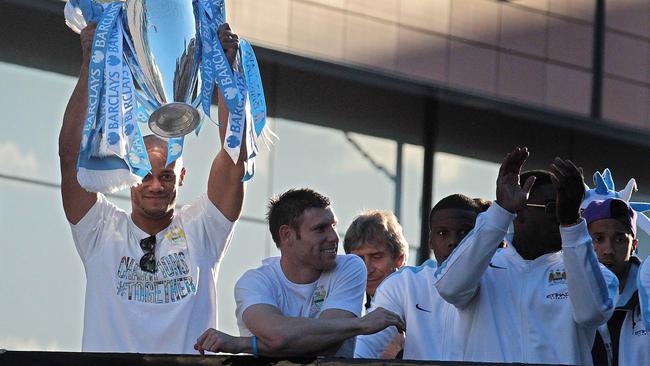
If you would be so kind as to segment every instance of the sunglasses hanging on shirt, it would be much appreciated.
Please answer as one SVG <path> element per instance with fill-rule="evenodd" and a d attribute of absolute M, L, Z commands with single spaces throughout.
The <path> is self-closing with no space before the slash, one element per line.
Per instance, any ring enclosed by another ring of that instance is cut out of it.
<path fill-rule="evenodd" d="M 156 265 L 155 250 L 156 239 L 155 235 L 142 239 L 140 242 L 140 247 L 145 253 L 140 260 L 139 264 L 141 269 L 146 272 L 155 273 L 156 269 Z"/>

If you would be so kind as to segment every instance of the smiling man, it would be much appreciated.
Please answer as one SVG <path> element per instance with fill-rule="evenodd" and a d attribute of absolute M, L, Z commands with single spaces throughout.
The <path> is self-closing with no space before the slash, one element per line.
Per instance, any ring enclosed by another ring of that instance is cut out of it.
<path fill-rule="evenodd" d="M 67 106 L 59 138 L 59 150 L 62 180 L 61 190 L 65 214 L 70 224 L 75 245 L 85 268 L 86 286 L 82 350 L 88 352 L 195 353 L 193 346 L 196 338 L 208 327 L 215 327 L 217 322 L 216 277 L 221 259 L 232 236 L 235 221 L 240 217 L 244 197 L 243 158 L 235 165 L 223 147 L 218 151 L 212 163 L 205 193 L 193 203 L 180 209 L 176 209 L 177 194 L 185 179 L 186 171 L 180 159 L 167 166 L 167 141 L 152 135 L 145 137 L 144 142 L 152 168 L 139 185 L 131 189 L 131 214 L 119 209 L 102 194 L 85 191 L 78 182 L 76 168 L 84 120 L 88 106 L 88 68 L 95 25 L 90 25 L 80 33 L 84 60 L 77 85 Z M 225 23 L 218 32 L 229 62 L 233 61 L 238 49 L 237 37 Z M 225 103 L 220 102 L 218 116 L 221 126 L 222 146 L 229 113 Z"/>
<path fill-rule="evenodd" d="M 379 284 L 388 276 L 404 265 L 406 261 L 406 251 L 408 245 L 404 237 L 402 228 L 394 214 L 390 211 L 370 210 L 362 213 L 355 218 L 346 232 L 344 240 L 344 249 L 346 253 L 356 255 L 362 258 L 366 266 L 368 274 L 367 280 L 366 293 L 368 300 L 373 297 Z M 370 306 L 370 301 L 366 301 L 366 308 Z"/>
<path fill-rule="evenodd" d="M 235 353 L 249 353 L 275 357 L 333 355 L 352 357 L 356 335 L 373 333 L 392 325 L 403 331 L 405 325 L 399 316 L 382 309 L 360 318 L 364 291 L 366 286 L 366 270 L 363 262 L 357 255 L 337 255 L 339 238 L 336 228 L 337 220 L 328 198 L 310 189 L 292 189 L 270 200 L 267 217 L 272 238 L 281 252 L 280 257 L 267 258 L 259 268 L 247 271 L 236 284 L 235 295 L 237 306 L 236 313 L 241 337 L 234 337 L 214 329 L 209 329 L 197 340 L 196 349 L 203 351 Z"/>

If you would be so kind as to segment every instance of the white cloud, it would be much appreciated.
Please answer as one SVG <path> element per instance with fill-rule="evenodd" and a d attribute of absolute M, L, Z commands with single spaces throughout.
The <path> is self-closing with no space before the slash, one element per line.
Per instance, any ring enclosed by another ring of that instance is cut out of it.
<path fill-rule="evenodd" d="M 20 147 L 14 142 L 0 142 L 0 171 L 12 174 L 12 175 L 29 176 L 35 175 L 38 171 L 38 164 L 36 156 L 32 150 L 26 149 L 23 152 Z"/>

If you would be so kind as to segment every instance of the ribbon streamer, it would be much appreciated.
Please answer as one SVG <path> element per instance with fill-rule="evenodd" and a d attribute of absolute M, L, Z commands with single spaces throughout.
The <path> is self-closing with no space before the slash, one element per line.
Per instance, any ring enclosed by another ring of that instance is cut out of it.
<path fill-rule="evenodd" d="M 89 22 L 98 22 L 93 42 L 88 85 L 88 112 L 85 120 L 77 169 L 80 182 L 89 191 L 112 192 L 138 183 L 150 171 L 151 167 L 138 123 L 148 122 L 150 114 L 161 106 L 152 95 L 142 77 L 143 73 L 134 55 L 133 44 L 122 21 L 123 2 L 114 2 L 101 5 L 91 0 L 71 0 L 65 4 L 64 12 L 68 26 L 78 33 Z M 235 70 L 230 66 L 218 36 L 218 29 L 225 21 L 225 5 L 223 0 L 193 0 L 195 10 L 201 55 L 199 90 L 192 105 L 201 108 L 204 115 L 210 118 L 211 102 L 215 85 L 219 88 L 230 111 L 225 147 L 235 164 L 239 158 L 243 140 L 245 171 L 244 180 L 249 180 L 255 173 L 255 158 L 258 153 L 257 139 L 261 137 L 265 143 L 272 142 L 270 136 L 277 137 L 266 126 L 266 107 L 259 69 L 252 47 L 247 41 L 241 39 Z M 168 153 L 167 164 L 171 164 L 183 154 L 184 137 L 168 139 Z M 134 78 L 141 90 L 136 92 Z M 201 124 L 194 131 L 198 135 Z"/>
<path fill-rule="evenodd" d="M 92 43 L 88 82 L 88 109 L 83 131 L 77 167 L 77 175 L 80 185 L 89 191 L 102 192 L 114 192 L 138 183 L 140 179 L 139 175 L 132 174 L 131 168 L 126 160 L 127 144 L 124 137 L 123 116 L 123 102 L 122 98 L 123 80 L 122 51 L 121 53 L 122 36 L 118 29 L 122 6 L 121 2 L 106 4 L 101 13 Z M 111 88 L 106 89 L 107 81 Z M 113 138 L 115 144 L 110 144 Z M 108 147 L 117 144 L 115 148 Z"/>

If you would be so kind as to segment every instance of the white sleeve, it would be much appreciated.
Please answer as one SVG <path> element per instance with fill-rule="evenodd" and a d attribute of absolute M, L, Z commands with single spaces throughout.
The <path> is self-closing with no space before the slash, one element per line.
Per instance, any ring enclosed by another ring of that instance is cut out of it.
<path fill-rule="evenodd" d="M 638 293 L 639 297 L 642 316 L 644 320 L 645 325 L 645 329 L 650 329 L 650 261 L 647 257 L 642 264 L 638 272 L 637 283 Z"/>
<path fill-rule="evenodd" d="M 585 220 L 581 219 L 577 224 L 570 227 L 561 227 L 560 231 L 562 239 L 563 258 L 567 276 L 567 285 L 570 299 L 573 306 L 574 319 L 579 325 L 597 326 L 606 322 L 611 316 L 614 310 L 618 295 L 618 281 L 615 275 L 605 267 L 599 263 L 593 248 L 591 237 L 589 236 Z"/>
<path fill-rule="evenodd" d="M 478 292 L 480 281 L 499 245 L 505 237 L 507 230 L 515 215 L 504 209 L 494 202 L 485 213 L 480 214 L 477 218 L 475 227 L 461 242 L 453 251 L 449 257 L 439 267 L 435 273 L 434 285 L 443 299 L 458 308 L 465 308 Z"/>
<path fill-rule="evenodd" d="M 246 271 L 237 282 L 235 286 L 236 315 L 238 319 L 241 319 L 244 311 L 249 307 L 256 304 L 268 304 L 278 307 L 279 305 L 273 295 L 273 290 L 275 286 L 263 274 L 260 269 L 254 269 Z"/>
<path fill-rule="evenodd" d="M 84 263 L 92 254 L 96 252 L 101 242 L 101 237 L 106 234 L 114 234 L 104 232 L 114 229 L 113 222 L 117 220 L 117 216 L 125 213 L 109 202 L 103 194 L 99 194 L 96 202 L 77 224 L 70 224 L 72 234 L 75 245 L 80 257 Z"/>
<path fill-rule="evenodd" d="M 195 202 L 188 206 L 181 208 L 181 218 L 184 230 L 191 232 L 192 238 L 198 238 L 196 243 L 191 243 L 191 245 L 197 246 L 211 255 L 217 261 L 220 259 L 231 240 L 235 222 L 229 221 L 209 199 L 207 194 L 202 194 Z"/>
<path fill-rule="evenodd" d="M 328 309 L 338 309 L 348 311 L 360 317 L 362 309 L 367 278 L 367 270 L 364 263 L 361 258 L 355 255 L 345 255 L 346 259 L 341 264 L 343 268 L 337 269 L 337 274 L 330 288 L 330 292 L 327 296 L 321 309 L 321 313 Z"/>
<path fill-rule="evenodd" d="M 385 279 L 376 290 L 371 307 L 368 312 L 370 312 L 380 307 L 393 312 L 404 318 L 403 301 L 399 301 L 405 296 L 403 290 L 400 296 L 400 274 L 396 273 Z M 378 359 L 398 332 L 396 327 L 392 326 L 370 335 L 357 336 L 357 340 L 354 355 L 355 358 L 363 358 Z"/>

